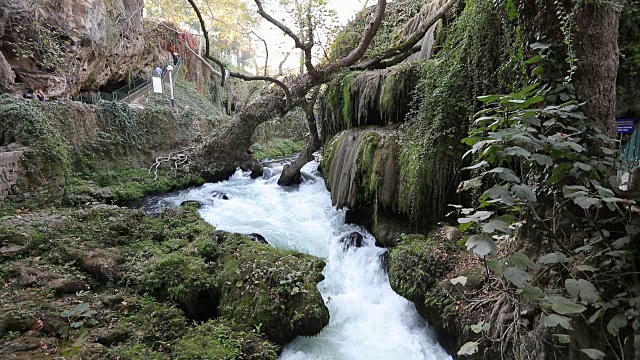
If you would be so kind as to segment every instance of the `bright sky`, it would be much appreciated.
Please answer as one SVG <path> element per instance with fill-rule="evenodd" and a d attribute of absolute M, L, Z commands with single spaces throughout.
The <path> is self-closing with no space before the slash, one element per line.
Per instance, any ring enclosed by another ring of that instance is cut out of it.
<path fill-rule="evenodd" d="M 272 25 L 265 21 L 264 22 L 261 36 L 263 36 L 269 45 L 269 50 L 270 54 L 269 65 L 272 70 L 276 71 L 279 64 L 284 58 L 285 54 L 293 48 L 293 41 Z M 329 8 L 336 10 L 340 25 L 346 25 L 357 13 L 362 8 L 364 0 L 329 0 Z M 297 68 L 299 57 L 298 52 L 294 52 L 290 57 L 285 65 L 285 69 L 293 69 Z M 264 48 L 263 43 L 255 43 L 256 49 Z M 258 64 L 264 64 L 264 57 L 258 59 Z M 260 50 L 261 55 L 264 52 Z"/>

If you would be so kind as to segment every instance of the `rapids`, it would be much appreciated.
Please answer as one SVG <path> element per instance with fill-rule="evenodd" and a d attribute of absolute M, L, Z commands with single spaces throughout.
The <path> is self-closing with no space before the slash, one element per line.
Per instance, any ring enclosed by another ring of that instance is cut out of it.
<path fill-rule="evenodd" d="M 200 187 L 157 199 L 145 207 L 152 210 L 167 206 L 178 206 L 182 201 L 195 200 L 205 205 L 199 210 L 202 217 L 220 230 L 243 233 L 260 233 L 273 246 L 311 254 L 326 259 L 325 280 L 317 286 L 330 312 L 330 324 L 316 337 L 299 337 L 286 346 L 281 356 L 283 360 L 329 359 L 344 360 L 360 359 L 365 360 L 442 360 L 451 358 L 438 344 L 430 327 L 418 314 L 413 304 L 398 295 L 391 289 L 383 263 L 386 250 L 376 247 L 374 237 L 358 226 L 345 224 L 345 212 L 332 206 L 330 195 L 322 178 L 317 171 L 317 162 L 304 166 L 305 183 L 296 188 L 282 188 L 276 183 L 283 164 L 270 164 L 262 178 L 254 180 L 240 170 L 228 181 L 206 184 Z M 355 231 L 365 234 L 362 247 L 345 249 L 340 240 Z M 226 194 L 229 200 L 220 199 L 221 194 Z"/>

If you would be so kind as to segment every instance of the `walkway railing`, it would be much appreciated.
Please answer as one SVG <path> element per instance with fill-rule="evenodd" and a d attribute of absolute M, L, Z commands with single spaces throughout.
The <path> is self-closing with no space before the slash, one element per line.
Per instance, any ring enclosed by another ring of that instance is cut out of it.
<path fill-rule="evenodd" d="M 115 102 L 127 102 L 132 100 L 144 92 L 143 90 L 149 90 L 152 86 L 152 78 L 139 78 L 112 92 L 103 92 L 99 91 L 89 96 L 79 95 L 75 100 L 88 103 L 98 103 L 102 101 Z M 184 61 L 181 58 L 176 66 L 174 66 L 173 72 L 174 82 L 177 77 Z M 166 70 L 168 65 L 174 63 L 170 60 L 167 60 L 164 65 L 162 78 L 164 82 L 168 72 Z"/>

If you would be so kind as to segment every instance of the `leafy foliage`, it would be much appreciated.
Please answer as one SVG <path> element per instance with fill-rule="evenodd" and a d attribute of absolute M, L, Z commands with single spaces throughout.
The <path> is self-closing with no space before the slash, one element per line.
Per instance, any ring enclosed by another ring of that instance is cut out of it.
<path fill-rule="evenodd" d="M 461 230 L 471 230 L 476 233 L 466 240 L 467 247 L 486 259 L 493 258 L 487 269 L 504 278 L 511 287 L 541 307 L 545 314 L 544 323 L 546 327 L 570 329 L 576 318 L 583 317 L 589 325 L 604 320 L 610 337 L 640 336 L 631 324 L 640 324 L 637 297 L 638 289 L 629 273 L 633 267 L 631 239 L 640 232 L 640 219 L 631 216 L 630 205 L 635 204 L 635 199 L 623 199 L 617 171 L 622 168 L 613 149 L 614 142 L 589 123 L 575 101 L 561 102 L 557 105 L 544 105 L 554 88 L 549 86 L 541 88 L 534 84 L 510 94 L 478 97 L 488 107 L 476 114 L 474 125 L 464 143 L 472 148 L 464 156 L 474 155 L 474 164 L 466 169 L 475 174 L 472 179 L 461 183 L 459 190 L 476 189 L 480 194 L 476 208 L 459 210 L 465 215 L 458 220 Z M 538 258 L 537 265 L 522 253 L 510 253 L 507 243 L 520 237 L 538 240 L 547 253 Z M 564 290 L 558 295 L 551 281 L 545 286 L 543 281 L 550 271 L 563 279 Z M 591 358 L 600 358 L 600 350 L 582 349 Z M 557 343 L 566 343 L 568 338 L 558 336 Z M 561 95 L 552 99 L 569 99 L 572 95 Z M 611 353 L 620 351 L 612 346 Z"/>

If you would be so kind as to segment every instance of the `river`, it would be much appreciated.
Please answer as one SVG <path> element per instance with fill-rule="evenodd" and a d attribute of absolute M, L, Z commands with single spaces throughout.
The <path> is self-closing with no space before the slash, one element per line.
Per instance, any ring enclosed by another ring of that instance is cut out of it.
<path fill-rule="evenodd" d="M 210 184 L 163 198 L 157 206 L 177 205 L 186 200 L 195 200 L 204 204 L 200 211 L 202 217 L 220 230 L 243 233 L 260 233 L 273 246 L 311 254 L 326 259 L 325 280 L 317 285 L 330 312 L 330 324 L 316 337 L 299 337 L 285 347 L 280 359 L 287 360 L 331 359 L 340 360 L 442 360 L 451 358 L 437 343 L 433 332 L 425 321 L 420 317 L 412 303 L 396 294 L 391 288 L 381 260 L 386 250 L 375 246 L 375 239 L 362 228 L 345 223 L 345 212 L 332 206 L 329 193 L 322 178 L 317 171 L 318 164 L 312 161 L 303 168 L 306 181 L 297 188 L 282 188 L 276 184 L 282 165 L 278 163 L 271 164 L 266 170 L 263 178 L 252 180 L 247 174 L 239 171 L 228 181 Z M 355 231 L 365 234 L 362 247 L 345 249 L 340 240 Z M 212 193 L 226 194 L 228 200 L 212 197 Z"/>

